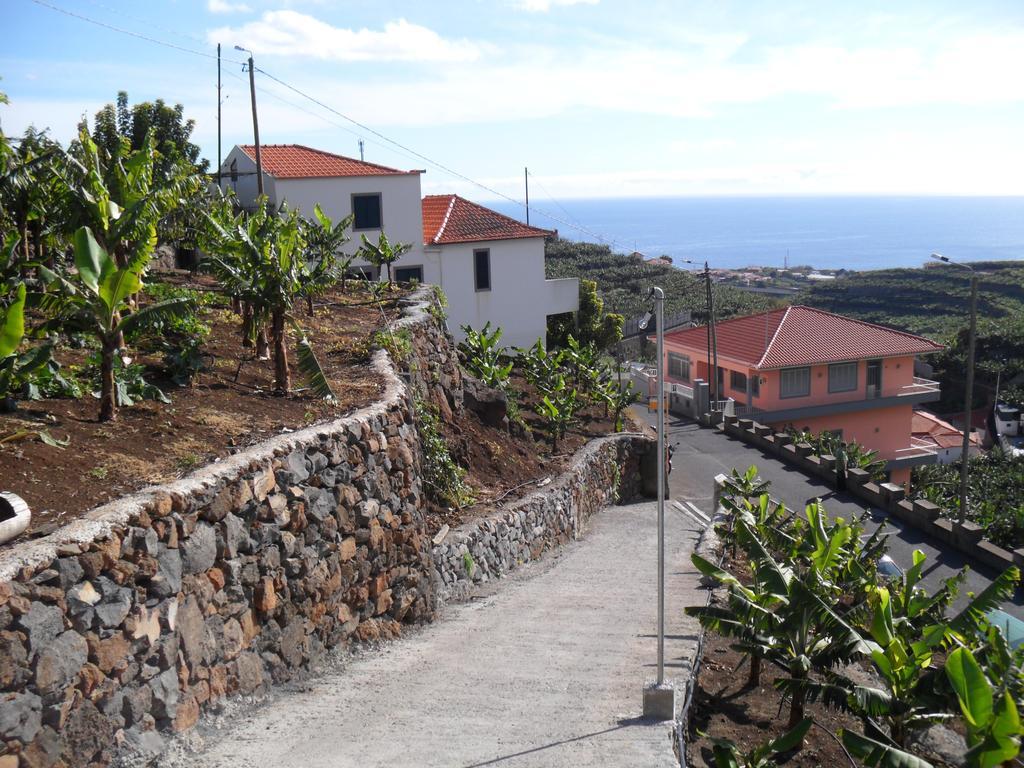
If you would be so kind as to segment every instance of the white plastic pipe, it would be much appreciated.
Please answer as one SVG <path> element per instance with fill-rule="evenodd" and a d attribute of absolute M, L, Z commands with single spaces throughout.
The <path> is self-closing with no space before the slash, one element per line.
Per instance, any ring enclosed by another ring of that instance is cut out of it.
<path fill-rule="evenodd" d="M 0 544 L 7 543 L 27 530 L 31 520 L 31 512 L 27 504 L 22 498 L 11 492 L 0 492 Z"/>

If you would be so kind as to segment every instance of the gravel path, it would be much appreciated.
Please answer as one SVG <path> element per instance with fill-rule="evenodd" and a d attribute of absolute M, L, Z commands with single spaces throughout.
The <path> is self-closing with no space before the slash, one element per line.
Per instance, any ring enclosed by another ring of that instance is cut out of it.
<path fill-rule="evenodd" d="M 675 766 L 671 724 L 640 720 L 643 683 L 654 676 L 656 612 L 656 504 L 648 502 L 602 510 L 593 519 L 586 536 L 538 564 L 529 565 L 510 578 L 489 584 L 487 592 L 468 604 L 448 608 L 441 621 L 282 694 L 256 710 L 240 711 L 199 729 L 160 763 L 214 768 L 385 766 Z M 689 556 L 698 536 L 693 522 L 667 504 L 667 675 L 681 685 L 688 675 L 698 626 L 681 614 L 684 606 L 704 602 Z"/>

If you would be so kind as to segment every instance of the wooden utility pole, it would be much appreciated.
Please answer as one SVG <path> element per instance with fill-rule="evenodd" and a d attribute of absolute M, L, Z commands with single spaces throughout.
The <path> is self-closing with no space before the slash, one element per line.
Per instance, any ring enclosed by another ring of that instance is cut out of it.
<path fill-rule="evenodd" d="M 708 320 L 707 342 L 708 346 L 708 362 L 712 370 L 710 371 L 711 381 L 712 403 L 711 412 L 714 413 L 720 398 L 718 366 L 717 361 L 717 342 L 715 328 L 714 302 L 712 284 L 708 262 L 705 262 L 704 272 L 706 287 L 706 297 Z"/>
<path fill-rule="evenodd" d="M 217 171 L 216 175 L 218 187 L 221 185 L 222 145 L 222 101 L 221 92 L 222 88 L 221 79 L 221 44 L 217 43 L 217 97 L 218 101 L 217 116 Z"/>
<path fill-rule="evenodd" d="M 529 195 L 528 172 L 528 168 L 524 167 L 525 198 L 526 214 L 526 223 L 528 226 L 530 221 L 529 202 Z"/>
<path fill-rule="evenodd" d="M 264 195 L 264 186 L 262 173 L 261 152 L 259 135 L 254 76 L 254 63 L 252 54 L 249 51 L 248 65 L 251 99 L 254 135 L 257 182 L 257 189 L 260 196 Z M 237 49 L 244 50 L 238 46 L 236 46 Z"/>

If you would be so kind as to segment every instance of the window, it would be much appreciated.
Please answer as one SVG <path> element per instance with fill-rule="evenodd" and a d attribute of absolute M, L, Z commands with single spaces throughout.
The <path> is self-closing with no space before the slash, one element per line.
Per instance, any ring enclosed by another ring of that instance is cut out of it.
<path fill-rule="evenodd" d="M 353 230 L 371 229 L 382 229 L 381 193 L 376 193 L 370 194 L 352 194 L 352 209 L 354 217 Z"/>
<path fill-rule="evenodd" d="M 854 362 L 829 365 L 829 392 L 833 393 L 853 391 L 857 389 L 858 369 L 858 364 Z"/>
<path fill-rule="evenodd" d="M 751 395 L 754 397 L 759 397 L 760 393 L 760 377 L 756 374 L 750 377 L 751 387 Z"/>
<path fill-rule="evenodd" d="M 670 377 L 688 383 L 690 382 L 690 367 L 691 363 L 690 358 L 673 353 L 668 353 L 668 372 Z"/>
<path fill-rule="evenodd" d="M 810 367 L 802 367 L 798 368 L 789 368 L 780 370 L 780 398 L 790 398 L 807 396 L 810 394 L 811 372 Z"/>
<path fill-rule="evenodd" d="M 733 390 L 745 393 L 747 385 L 747 376 L 743 373 L 736 371 L 730 371 L 730 384 Z"/>
<path fill-rule="evenodd" d="M 395 269 L 395 280 L 399 283 L 410 283 L 414 281 L 421 283 L 423 282 L 423 270 L 422 266 L 407 266 L 405 267 L 399 267 Z"/>
<path fill-rule="evenodd" d="M 474 250 L 474 266 L 475 288 L 478 291 L 487 291 L 491 290 L 490 266 L 490 258 L 489 249 Z"/>

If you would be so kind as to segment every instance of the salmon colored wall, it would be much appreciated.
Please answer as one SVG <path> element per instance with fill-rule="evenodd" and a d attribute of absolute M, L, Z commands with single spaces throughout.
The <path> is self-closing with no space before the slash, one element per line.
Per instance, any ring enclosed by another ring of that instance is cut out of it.
<path fill-rule="evenodd" d="M 789 425 L 797 429 L 808 429 L 815 434 L 829 430 L 842 430 L 844 441 L 854 441 L 872 450 L 878 451 L 879 458 L 888 459 L 897 458 L 902 455 L 897 450 L 910 447 L 911 435 L 912 405 L 906 405 L 860 411 L 771 424 L 775 428 L 780 430 Z"/>
<path fill-rule="evenodd" d="M 811 394 L 805 397 L 789 398 L 780 398 L 780 372 L 776 370 L 755 372 L 764 380 L 760 387 L 760 395 L 752 398 L 753 407 L 768 410 L 786 409 L 865 399 L 867 360 L 860 360 L 858 367 L 858 381 L 856 390 L 840 393 L 828 393 L 828 365 L 811 366 Z M 913 384 L 914 357 L 907 357 L 883 359 L 882 386 L 882 396 L 893 396 L 898 394 L 901 388 Z M 668 351 L 691 357 L 691 377 L 709 380 L 706 348 L 702 349 L 684 347 L 666 340 L 666 371 Z M 750 376 L 755 374 L 747 366 L 731 361 L 726 356 L 719 354 L 719 366 L 726 370 L 722 395 L 732 398 L 741 404 L 746 404 L 746 392 L 733 390 L 730 383 L 729 371 L 735 370 Z M 908 422 L 908 443 L 910 431 Z"/>

